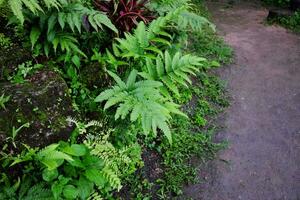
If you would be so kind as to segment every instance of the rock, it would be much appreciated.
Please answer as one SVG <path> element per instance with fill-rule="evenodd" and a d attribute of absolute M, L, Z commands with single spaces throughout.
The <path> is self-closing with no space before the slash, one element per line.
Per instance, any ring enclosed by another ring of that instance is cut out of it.
<path fill-rule="evenodd" d="M 270 9 L 269 12 L 267 19 L 270 20 L 280 17 L 288 17 L 293 15 L 293 12 L 291 10 L 285 9 L 276 8 L 274 9 Z"/>
<path fill-rule="evenodd" d="M 68 93 L 68 88 L 64 80 L 57 74 L 51 71 L 44 70 L 35 74 L 24 84 L 0 83 L 0 96 L 5 93 L 5 96 L 10 96 L 10 100 L 5 105 L 6 109 L 0 108 L 0 144 L 3 144 L 7 137 L 11 136 L 13 127 L 17 128 L 28 122 L 30 123 L 30 128 L 23 128 L 19 133 L 16 138 L 18 144 L 23 143 L 33 147 L 39 146 L 40 147 L 62 140 L 67 140 L 73 128 L 66 122 L 66 118 L 70 116 L 74 117 L 75 114 L 72 109 L 72 103 L 70 95 Z"/>

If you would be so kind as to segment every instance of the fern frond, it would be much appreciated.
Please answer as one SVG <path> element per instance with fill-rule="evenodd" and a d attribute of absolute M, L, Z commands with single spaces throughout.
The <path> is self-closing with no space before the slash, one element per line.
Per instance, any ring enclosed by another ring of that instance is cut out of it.
<path fill-rule="evenodd" d="M 143 59 L 148 58 L 155 59 L 157 54 L 162 54 L 161 49 L 166 48 L 171 45 L 169 41 L 163 37 L 171 38 L 171 35 L 164 31 L 166 25 L 169 20 L 167 17 L 160 17 L 159 19 L 153 20 L 147 28 L 143 22 L 139 23 L 134 33 L 133 34 L 129 33 L 125 33 L 125 38 L 121 39 L 121 38 L 116 39 L 118 43 L 117 46 L 120 52 L 120 56 L 128 59 L 132 58 L 137 59 Z M 156 47 L 160 44 L 160 48 Z M 152 45 L 156 43 L 158 45 Z"/>
<path fill-rule="evenodd" d="M 203 64 L 206 59 L 200 57 L 194 56 L 188 54 L 183 56 L 178 52 L 172 57 L 167 50 L 165 52 L 163 57 L 159 55 L 156 59 L 155 63 L 151 60 L 147 58 L 147 70 L 144 72 L 138 73 L 143 77 L 150 80 L 160 81 L 164 83 L 167 88 L 174 93 L 179 96 L 178 84 L 187 87 L 187 83 L 192 83 L 188 76 L 189 75 L 195 75 L 195 72 L 199 71 L 199 69 Z M 163 89 L 165 91 L 167 90 Z"/>
<path fill-rule="evenodd" d="M 124 119 L 126 116 L 130 115 L 130 120 L 133 122 L 139 122 L 143 130 L 144 134 L 149 134 L 152 129 L 155 134 L 157 132 L 156 129 L 161 129 L 171 143 L 170 130 L 165 127 L 171 117 L 171 113 L 181 113 L 176 104 L 164 104 L 168 102 L 166 98 L 160 93 L 160 88 L 163 86 L 161 82 L 153 80 L 136 81 L 137 70 L 132 70 L 127 80 L 127 84 L 120 79 L 117 75 L 112 73 L 120 85 L 114 86 L 122 89 L 116 91 L 112 89 L 103 92 L 94 100 L 97 102 L 107 101 L 103 109 L 107 109 L 112 106 L 117 105 L 117 110 L 115 116 L 116 120 L 120 118 Z"/>
<path fill-rule="evenodd" d="M 105 178 L 106 178 L 113 189 L 117 189 L 119 191 L 122 187 L 120 178 L 117 175 L 117 174 L 108 167 L 105 167 L 102 171 Z"/>
<path fill-rule="evenodd" d="M 189 28 L 190 28 L 194 31 L 202 31 L 202 28 L 206 26 L 209 26 L 214 32 L 215 30 L 215 25 L 211 23 L 208 19 L 204 17 L 188 11 L 184 11 L 179 15 L 177 25 L 178 23 L 179 30 L 186 30 Z"/>
<path fill-rule="evenodd" d="M 32 14 L 37 15 L 39 11 L 40 12 L 44 12 L 44 9 L 42 8 L 42 4 L 40 1 L 34 0 L 7 0 L 7 2 L 6 2 L 13 13 L 20 22 L 22 24 L 24 23 L 25 19 L 23 12 L 24 9 L 26 9 L 32 13 Z M 43 0 L 43 2 L 46 6 L 48 9 L 55 8 L 58 10 L 60 10 L 59 9 L 65 1 L 66 0 Z"/>
<path fill-rule="evenodd" d="M 97 193 L 99 192 L 95 192 L 91 194 L 87 200 L 104 200 L 104 199 L 101 194 Z"/>

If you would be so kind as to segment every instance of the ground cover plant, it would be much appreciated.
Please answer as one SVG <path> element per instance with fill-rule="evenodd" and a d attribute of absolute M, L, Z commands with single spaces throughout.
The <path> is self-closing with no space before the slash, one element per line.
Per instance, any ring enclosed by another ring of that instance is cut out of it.
<path fill-rule="evenodd" d="M 224 88 L 215 76 L 211 75 L 209 71 L 231 60 L 231 51 L 214 33 L 215 27 L 208 19 L 202 6 L 198 8 L 190 0 L 162 0 L 144 1 L 122 0 L 118 1 L 84 0 L 41 0 L 9 0 L 0 2 L 1 18 L 8 24 L 1 32 L 0 37 L 1 51 L 5 53 L 22 49 L 30 53 L 23 58 L 1 64 L 0 84 L 9 84 L 13 87 L 40 85 L 40 81 L 53 78 L 44 76 L 44 71 L 54 73 L 61 77 L 67 88 L 59 97 L 57 101 L 70 97 L 72 112 L 76 113 L 75 117 L 61 116 L 59 125 L 72 127 L 67 133 L 67 137 L 56 135 L 55 139 L 41 144 L 31 145 L 24 143 L 23 136 L 28 131 L 43 125 L 48 120 L 37 105 L 25 111 L 32 112 L 39 116 L 40 126 L 19 113 L 23 106 L 15 107 L 15 98 L 10 93 L 0 93 L 0 112 L 7 114 L 11 110 L 16 113 L 11 121 L 16 123 L 10 126 L 1 138 L 0 199 L 145 199 L 158 198 L 165 199 L 182 193 L 181 188 L 183 184 L 194 181 L 196 168 L 189 161 L 197 155 L 203 161 L 212 158 L 223 145 L 214 143 L 213 136 L 215 128 L 213 120 L 220 111 L 228 105 Z M 49 123 L 47 129 L 56 130 L 54 123 Z M 34 99 L 24 97 L 31 106 Z M 49 88 L 43 88 L 38 94 Z"/>
<path fill-rule="evenodd" d="M 293 13 L 291 15 L 287 16 L 278 16 L 268 20 L 268 23 L 271 24 L 276 24 L 280 25 L 297 33 L 299 33 L 300 31 L 300 11 L 295 8 L 290 0 L 263 0 L 264 3 L 268 6 L 272 6 L 285 8 L 292 9 L 293 11 Z"/>
<path fill-rule="evenodd" d="M 300 11 L 296 11 L 292 16 L 281 17 L 277 17 L 268 21 L 268 23 L 273 24 L 278 24 L 297 33 L 300 33 Z"/>

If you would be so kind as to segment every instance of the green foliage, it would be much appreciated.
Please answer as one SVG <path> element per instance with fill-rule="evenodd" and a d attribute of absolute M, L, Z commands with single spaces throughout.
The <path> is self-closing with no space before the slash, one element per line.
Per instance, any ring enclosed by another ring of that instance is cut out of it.
<path fill-rule="evenodd" d="M 161 81 L 165 85 L 163 88 L 159 88 L 165 93 L 168 93 L 168 89 L 173 92 L 178 96 L 180 96 L 178 88 L 179 85 L 186 86 L 184 87 L 188 88 L 187 82 L 191 84 L 193 82 L 189 79 L 188 75 L 195 75 L 195 72 L 199 71 L 199 67 L 205 67 L 203 62 L 207 60 L 201 57 L 193 56 L 188 54 L 183 56 L 178 52 L 173 56 L 170 55 L 168 51 L 165 51 L 164 56 L 159 55 L 156 59 L 155 65 L 151 59 L 146 59 L 146 63 L 147 63 L 145 72 L 141 72 L 140 75 L 145 78 L 149 80 Z M 166 95 L 169 96 L 171 95 Z"/>
<path fill-rule="evenodd" d="M 9 103 L 10 97 L 11 96 L 5 96 L 5 94 L 2 94 L 0 97 L 0 106 L 2 109 L 6 109 L 5 105 L 8 101 Z"/>
<path fill-rule="evenodd" d="M 143 22 L 140 22 L 137 27 L 133 34 L 129 33 L 125 33 L 125 38 L 123 39 L 117 38 L 118 44 L 116 47 L 119 49 L 114 51 L 115 55 L 117 56 L 119 55 L 124 58 L 135 58 L 133 59 L 148 58 L 155 59 L 155 55 L 161 53 L 161 49 L 164 49 L 166 45 L 169 46 L 171 45 L 169 41 L 163 38 L 162 36 L 166 37 L 170 39 L 171 37 L 170 35 L 162 30 L 162 27 L 166 25 L 167 21 L 167 18 L 159 18 L 151 23 L 147 29 Z"/>
<path fill-rule="evenodd" d="M 194 12 L 193 8 L 196 6 L 189 0 L 155 0 L 152 4 L 152 10 L 156 11 L 162 15 L 166 14 L 167 13 L 177 12 L 177 14 L 173 16 L 172 20 L 174 21 L 176 25 L 178 30 L 189 32 L 187 31 L 191 29 L 193 32 L 197 32 L 202 31 L 203 26 L 204 27 L 209 27 L 213 30 L 215 30 L 215 25 L 214 25 L 205 17 Z"/>
<path fill-rule="evenodd" d="M 68 117 L 66 121 L 70 123 L 74 123 L 76 127 L 72 132 L 70 139 L 71 143 L 75 143 L 80 135 L 84 135 L 87 134 L 87 129 L 91 127 L 95 127 L 96 126 L 101 128 L 104 125 L 100 122 L 95 120 L 90 121 L 87 123 L 81 122 L 73 118 L 69 117 Z"/>
<path fill-rule="evenodd" d="M 9 40 L 11 39 L 7 37 L 2 33 L 0 33 L 0 48 L 4 48 L 5 49 L 9 48 L 12 44 L 11 40 Z"/>
<path fill-rule="evenodd" d="M 288 7 L 290 3 L 291 0 L 263 0 L 264 3 L 268 5 L 273 5 L 281 7 Z"/>
<path fill-rule="evenodd" d="M 32 184 L 31 180 L 27 177 L 22 179 L 22 181 L 20 181 L 20 180 L 11 187 L 9 186 L 5 186 L 1 188 L 0 195 L 0 199 L 7 200 L 16 200 L 20 199 L 25 200 L 49 200 L 53 199 L 50 189 L 47 189 L 45 183 L 40 183 L 33 185 Z"/>
<path fill-rule="evenodd" d="M 36 165 L 37 168 L 29 170 L 26 174 L 33 170 L 38 170 L 46 185 L 51 185 L 51 189 L 54 199 L 59 199 L 62 197 L 69 199 L 87 199 L 90 194 L 97 188 L 116 189 L 120 189 L 121 185 L 120 180 L 110 167 L 104 163 L 103 159 L 97 156 L 92 154 L 90 150 L 83 144 L 74 144 L 70 145 L 62 142 L 58 144 L 52 144 L 41 150 L 33 149 L 26 147 L 28 149 L 16 157 L 12 157 L 8 155 L 4 158 L 5 167 L 12 167 L 18 164 L 23 163 L 29 165 Z"/>
<path fill-rule="evenodd" d="M 18 66 L 15 70 L 16 72 L 9 77 L 8 78 L 12 83 L 21 84 L 25 82 L 26 82 L 26 78 L 31 75 L 35 73 L 35 72 L 43 67 L 43 65 L 39 64 L 33 64 L 32 61 L 27 61 L 18 65 Z"/>
<path fill-rule="evenodd" d="M 163 153 L 163 165 L 165 166 L 165 170 L 164 175 L 159 182 L 161 187 L 159 191 L 159 195 L 160 199 L 164 199 L 169 197 L 171 193 L 178 195 L 182 194 L 181 188 L 183 183 L 193 182 L 195 178 L 196 174 L 196 170 L 195 166 L 191 165 L 189 161 L 191 158 L 197 156 L 202 162 L 208 159 L 214 158 L 215 154 L 222 146 L 213 142 L 211 133 L 194 133 L 190 130 L 191 126 L 187 120 L 183 118 L 175 118 L 173 127 L 175 128 L 174 135 L 174 143 L 172 147 L 168 148 L 165 143 L 161 145 Z"/>
<path fill-rule="evenodd" d="M 19 142 L 14 143 L 18 133 L 26 124 L 17 129 L 13 127 L 12 136 L 6 140 L 14 145 L 6 144 L 0 153 L 1 158 L 0 199 L 115 199 L 114 193 L 120 191 L 126 179 L 138 194 L 132 199 L 151 198 L 149 194 L 143 195 L 144 191 L 153 189 L 154 183 L 137 172 L 144 171 L 140 167 L 151 168 L 148 159 L 145 166 L 141 157 L 142 152 L 150 150 L 156 153 L 158 159 L 150 162 L 159 162 L 156 170 L 163 170 L 160 177 L 156 182 L 159 186 L 158 197 L 165 199 L 172 193 L 181 194 L 181 184 L 193 180 L 196 170 L 188 162 L 194 155 L 199 155 L 201 159 L 212 158 L 220 146 L 212 142 L 212 134 L 198 131 L 211 125 L 209 116 L 217 113 L 218 108 L 228 104 L 222 95 L 223 90 L 214 79 L 206 76 L 208 67 L 219 67 L 219 62 L 223 62 L 229 51 L 219 41 L 212 43 L 218 37 L 211 37 L 214 27 L 188 0 L 152 0 L 149 6 L 158 12 L 160 16 L 147 25 L 139 23 L 133 32 L 119 34 L 125 37 L 112 39 L 118 32 L 106 15 L 94 10 L 90 0 L 10 0 L 6 1 L 0 0 L 0 4 L 10 9 L 13 16 L 10 21 L 23 26 L 22 32 L 25 37 L 25 46 L 32 46 L 35 62 L 44 64 L 34 65 L 30 62 L 19 65 L 15 72 L 9 79 L 14 83 L 22 83 L 32 74 L 42 66 L 54 67 L 68 83 L 74 101 L 73 105 L 81 114 L 80 118 L 88 122 L 88 124 L 68 117 L 68 122 L 76 125 L 67 142 L 61 141 L 42 148 L 32 148 L 25 145 L 25 149 L 18 146 Z M 191 117 L 191 123 L 183 112 L 179 105 L 173 102 L 186 103 L 193 98 L 200 98 L 195 103 L 195 112 L 187 112 Z M 198 75 L 197 87 L 192 90 L 190 75 Z M 191 44 L 186 43 L 186 38 L 192 34 L 196 36 Z M 100 83 L 88 85 L 87 83 L 90 78 L 98 79 Z M 182 47 L 196 47 L 187 55 Z M 102 71 L 100 76 L 93 71 L 82 72 L 86 68 Z M 0 98 L 0 106 L 5 108 L 4 93 Z M 96 102 L 104 102 L 104 108 L 96 106 Z M 110 75 L 117 84 L 111 83 Z M 19 150 L 19 155 L 10 150 Z M 210 57 L 208 61 L 202 57 Z M 3 40 L 6 46 L 7 41 Z"/>
<path fill-rule="evenodd" d="M 280 25 L 297 33 L 300 33 L 300 11 L 296 11 L 292 16 L 286 17 L 278 17 L 269 21 L 270 24 L 275 23 Z"/>
<path fill-rule="evenodd" d="M 219 62 L 220 63 L 227 64 L 231 63 L 231 62 L 233 58 L 233 53 L 232 48 L 225 44 L 224 40 L 217 35 L 216 33 L 209 29 L 205 29 L 201 32 L 193 33 L 189 35 L 189 39 L 187 47 L 187 51 L 191 53 L 194 53 L 198 55 L 206 58 L 210 60 L 215 60 Z"/>
<path fill-rule="evenodd" d="M 91 154 L 96 155 L 104 161 L 106 167 L 104 171 L 105 175 L 116 188 L 121 188 L 121 181 L 120 179 L 132 174 L 142 165 L 141 156 L 141 148 L 138 144 L 134 143 L 127 146 L 124 146 L 119 149 L 113 146 L 113 144 L 109 141 L 110 133 L 103 133 L 96 136 L 89 135 L 85 143 L 91 150 L 92 148 Z"/>
<path fill-rule="evenodd" d="M 26 123 L 20 126 L 20 127 L 16 129 L 16 128 L 17 127 L 13 126 L 11 134 L 12 135 L 6 138 L 6 143 L 7 141 L 11 141 L 11 142 L 16 149 L 17 147 L 15 141 L 16 138 L 19 132 L 24 128 L 28 128 L 30 125 L 30 123 Z"/>
<path fill-rule="evenodd" d="M 156 137 L 158 128 L 162 131 L 171 144 L 172 138 L 170 129 L 167 122 L 171 119 L 171 113 L 179 114 L 184 115 L 178 108 L 180 107 L 177 104 L 170 102 L 163 96 L 161 94 L 159 89 L 163 84 L 157 81 L 148 80 L 136 81 L 137 77 L 137 70 L 132 70 L 125 84 L 120 77 L 115 74 L 111 72 L 108 73 L 113 77 L 117 84 L 111 89 L 106 90 L 99 95 L 95 100 L 97 102 L 107 101 L 103 109 L 107 109 L 115 105 L 119 104 L 119 105 L 116 111 L 115 118 L 116 120 L 120 118 L 123 119 L 130 113 L 130 121 L 133 122 L 138 121 L 142 128 L 144 134 L 148 135 L 151 131 Z"/>
<path fill-rule="evenodd" d="M 41 12 L 37 17 L 33 16 L 28 19 L 32 25 L 30 35 L 30 39 L 32 46 L 37 48 L 36 51 L 40 53 L 41 47 L 47 57 L 52 49 L 56 54 L 59 46 L 61 51 L 67 53 L 67 60 L 73 54 L 77 54 L 86 57 L 86 56 L 80 49 L 78 45 L 78 41 L 74 34 L 81 33 L 83 26 L 87 31 L 91 25 L 94 30 L 98 31 L 99 29 L 103 30 L 104 26 L 117 33 L 118 31 L 111 22 L 106 15 L 98 11 L 85 7 L 82 3 L 78 2 L 68 2 L 64 4 L 58 9 L 51 9 L 46 12 Z M 43 41 L 37 45 L 36 44 L 39 39 Z M 76 59 L 73 56 L 72 59 Z"/>
<path fill-rule="evenodd" d="M 37 0 L 9 0 L 7 1 L 0 1 L 0 5 L 4 4 L 8 4 L 11 10 L 16 17 L 20 22 L 22 24 L 23 24 L 25 20 L 24 11 L 25 9 L 36 15 L 40 12 L 44 12 L 45 9 L 41 8 L 44 6 L 48 9 L 49 9 L 53 8 L 58 9 L 64 4 L 66 4 L 66 0 L 44 0 L 41 2 Z"/>
<path fill-rule="evenodd" d="M 180 30 L 188 30 L 190 27 L 194 32 L 198 31 L 201 32 L 203 28 L 208 26 L 209 27 L 213 30 L 215 31 L 215 26 L 204 17 L 192 12 L 187 11 L 183 11 L 178 17 L 178 22 L 177 22 L 179 31 Z"/>

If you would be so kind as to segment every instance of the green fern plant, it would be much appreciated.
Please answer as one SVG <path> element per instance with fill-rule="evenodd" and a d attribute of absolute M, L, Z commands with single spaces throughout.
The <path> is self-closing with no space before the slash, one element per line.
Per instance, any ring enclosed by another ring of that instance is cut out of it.
<path fill-rule="evenodd" d="M 214 32 L 215 30 L 215 25 L 211 23 L 208 19 L 195 13 L 186 10 L 182 12 L 178 16 L 177 21 L 178 29 L 181 30 L 187 30 L 192 29 L 192 31 L 202 31 L 203 27 L 209 26 Z"/>
<path fill-rule="evenodd" d="M 81 122 L 71 117 L 68 117 L 66 120 L 67 122 L 75 124 L 76 128 L 73 131 L 70 138 L 71 144 L 76 143 L 77 137 L 80 135 L 87 134 L 87 129 L 91 127 L 101 127 L 104 125 L 101 122 L 94 120 L 87 122 L 88 123 Z"/>
<path fill-rule="evenodd" d="M 199 68 L 204 66 L 206 59 L 188 54 L 183 56 L 178 52 L 172 57 L 167 50 L 162 57 L 160 54 L 156 59 L 154 64 L 150 59 L 146 59 L 146 71 L 139 73 L 139 74 L 146 79 L 150 80 L 161 81 L 165 85 L 160 89 L 166 96 L 170 96 L 168 93 L 168 89 L 175 93 L 176 95 L 180 96 L 178 89 L 179 84 L 180 85 L 188 87 L 187 83 L 192 83 L 188 75 L 195 75 L 195 72 L 199 71 Z"/>
<path fill-rule="evenodd" d="M 142 59 L 146 58 L 155 59 L 156 55 L 162 53 L 160 50 L 172 45 L 167 41 L 171 39 L 171 35 L 164 31 L 163 28 L 167 22 L 167 18 L 159 18 L 153 21 L 147 28 L 143 22 L 140 22 L 137 27 L 133 34 L 129 33 L 125 33 L 125 38 L 117 38 L 118 44 L 117 43 L 118 52 L 114 51 L 116 56 L 120 54 L 121 57 L 126 58 Z"/>
<path fill-rule="evenodd" d="M 62 6 L 62 5 L 67 3 L 67 0 L 41 0 L 43 1 L 35 0 L 0 0 L 0 5 L 7 4 L 20 23 L 23 24 L 25 20 L 24 11 L 25 9 L 31 12 L 32 14 L 37 15 L 38 15 L 39 12 L 44 12 L 45 10 L 45 8 L 43 9 L 44 4 L 46 8 L 49 9 L 53 8 L 58 9 Z"/>
<path fill-rule="evenodd" d="M 115 147 L 109 140 L 110 132 L 100 133 L 96 135 L 96 137 L 92 135 L 88 135 L 84 143 L 91 149 L 91 154 L 99 157 L 104 160 L 106 167 L 112 170 L 119 177 L 125 177 L 130 174 L 134 173 L 138 167 L 142 165 L 141 154 L 141 147 L 137 144 L 132 144 L 123 147 L 119 149 Z"/>
<path fill-rule="evenodd" d="M 172 19 L 175 24 L 176 28 L 181 31 L 186 31 L 190 30 L 195 31 L 202 31 L 202 27 L 208 26 L 213 30 L 215 30 L 215 25 L 211 23 L 208 19 L 200 15 L 193 12 L 193 8 L 194 6 L 191 2 L 191 0 L 155 0 L 153 1 L 155 2 L 151 3 L 152 10 L 153 10 L 157 12 L 161 15 L 166 15 L 166 13 L 172 13 L 176 12 L 176 14 L 172 15 L 173 17 Z"/>
<path fill-rule="evenodd" d="M 155 137 L 157 134 L 157 129 L 161 129 L 171 144 L 172 141 L 171 132 L 167 122 L 171 119 L 171 113 L 179 114 L 185 116 L 179 109 L 179 105 L 169 101 L 161 94 L 159 88 L 163 86 L 161 82 L 149 80 L 136 81 L 138 72 L 136 70 L 132 70 L 125 84 L 120 77 L 110 71 L 109 73 L 117 83 L 112 89 L 108 89 L 103 92 L 98 96 L 96 97 L 95 102 L 101 102 L 106 101 L 104 108 L 105 110 L 113 106 L 118 104 L 118 107 L 116 111 L 115 118 L 116 120 L 120 118 L 123 119 L 130 113 L 130 121 L 134 122 L 138 121 L 142 128 L 144 134 L 148 135 L 152 131 Z"/>
<path fill-rule="evenodd" d="M 32 48 L 36 47 L 38 53 L 42 47 L 44 52 L 48 56 L 51 50 L 56 53 L 59 46 L 61 51 L 62 52 L 66 52 L 68 58 L 72 55 L 77 54 L 86 57 L 86 56 L 80 49 L 78 45 L 78 41 L 75 37 L 77 33 L 81 33 L 83 27 L 88 30 L 90 25 L 96 31 L 103 30 L 105 26 L 106 27 L 113 31 L 117 33 L 117 30 L 106 15 L 98 11 L 88 8 L 84 6 L 79 2 L 75 3 L 67 1 L 68 3 L 63 4 L 59 9 L 51 9 L 46 12 L 41 12 L 36 16 L 32 16 L 28 18 L 29 23 L 32 24 L 30 35 L 30 39 L 32 46 Z M 39 40 L 41 44 L 36 45 Z"/>

